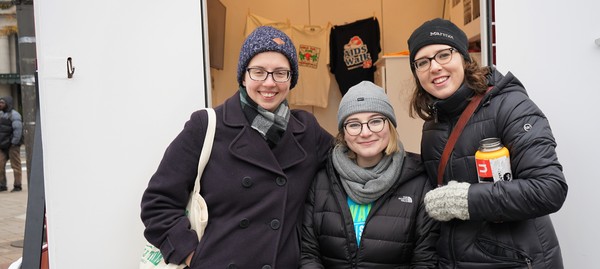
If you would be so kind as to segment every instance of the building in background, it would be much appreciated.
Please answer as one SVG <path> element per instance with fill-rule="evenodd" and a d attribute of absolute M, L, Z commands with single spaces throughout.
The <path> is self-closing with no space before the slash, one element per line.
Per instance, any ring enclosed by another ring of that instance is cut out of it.
<path fill-rule="evenodd" d="M 16 6 L 13 1 L 0 1 L 0 96 L 11 96 L 13 97 L 15 109 L 21 112 L 21 100 L 20 81 L 18 61 L 18 51 L 17 46 L 18 31 L 16 10 Z"/>

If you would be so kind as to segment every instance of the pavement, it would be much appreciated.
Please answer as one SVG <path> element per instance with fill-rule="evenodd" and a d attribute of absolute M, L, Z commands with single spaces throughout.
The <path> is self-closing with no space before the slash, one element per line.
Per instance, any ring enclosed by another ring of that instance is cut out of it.
<path fill-rule="evenodd" d="M 23 180 L 22 184 L 23 190 L 19 192 L 10 192 L 13 187 L 14 178 L 11 166 L 7 164 L 6 169 L 7 183 L 8 191 L 0 192 L 0 269 L 6 269 L 14 262 L 22 257 L 25 226 L 28 194 L 27 175 L 24 151 L 24 147 L 22 147 L 22 160 Z"/>

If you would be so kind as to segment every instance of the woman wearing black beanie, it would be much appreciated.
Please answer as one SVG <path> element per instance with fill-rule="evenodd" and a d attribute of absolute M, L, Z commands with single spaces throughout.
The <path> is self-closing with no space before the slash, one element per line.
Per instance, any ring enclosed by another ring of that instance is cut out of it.
<path fill-rule="evenodd" d="M 426 194 L 425 203 L 428 214 L 443 224 L 438 244 L 439 268 L 539 268 L 558 269 L 563 268 L 560 246 L 549 215 L 559 210 L 565 201 L 568 187 L 555 150 L 557 144 L 555 140 L 547 118 L 530 98 L 521 82 L 510 73 L 503 75 L 493 67 L 480 67 L 468 54 L 468 41 L 464 32 L 451 22 L 443 19 L 436 19 L 426 22 L 414 31 L 408 40 L 411 67 L 416 83 L 410 110 L 411 116 L 417 116 L 425 120 L 421 144 L 421 154 L 430 180 L 439 187 Z M 492 183 L 480 183 L 475 157 L 481 140 L 486 138 L 498 138 L 510 153 L 510 166 L 513 180 L 498 180 Z M 446 144 L 461 115 L 472 99 L 482 98 L 459 135 L 453 148 L 449 148 L 447 163 L 441 161 Z"/>

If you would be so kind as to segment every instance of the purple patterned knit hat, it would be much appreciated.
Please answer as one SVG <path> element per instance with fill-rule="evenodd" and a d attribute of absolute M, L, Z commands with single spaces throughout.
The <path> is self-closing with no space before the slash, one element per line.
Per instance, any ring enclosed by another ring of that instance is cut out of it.
<path fill-rule="evenodd" d="M 248 65 L 251 59 L 256 55 L 263 52 L 272 51 L 278 52 L 286 56 L 290 63 L 291 73 L 291 83 L 290 90 L 297 84 L 298 76 L 298 62 L 297 53 L 294 45 L 291 40 L 286 34 L 279 30 L 270 26 L 260 26 L 253 31 L 246 39 L 243 44 L 240 53 L 238 64 L 238 68 L 237 77 L 239 85 L 243 87 L 244 76 Z"/>

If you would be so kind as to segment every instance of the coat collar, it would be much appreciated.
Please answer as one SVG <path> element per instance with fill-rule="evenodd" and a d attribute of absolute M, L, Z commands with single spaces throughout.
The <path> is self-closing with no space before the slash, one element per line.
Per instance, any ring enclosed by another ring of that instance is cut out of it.
<path fill-rule="evenodd" d="M 301 162 L 307 158 L 307 154 L 296 138 L 306 131 L 306 126 L 295 117 L 293 112 L 290 118 L 286 131 L 280 142 L 273 149 L 269 148 L 268 144 L 260 134 L 250 126 L 241 108 L 239 92 L 224 102 L 223 109 L 223 123 L 230 128 L 239 129 L 239 132 L 228 147 L 231 154 L 241 160 L 278 174 L 285 176 L 283 170 Z"/>
<path fill-rule="evenodd" d="M 439 113 L 443 115 L 447 115 L 453 117 L 453 116 L 461 114 L 462 112 L 468 104 L 470 99 L 474 94 L 473 90 L 468 87 L 466 83 L 463 83 L 456 92 L 446 99 L 436 101 L 435 104 L 437 107 Z"/>

